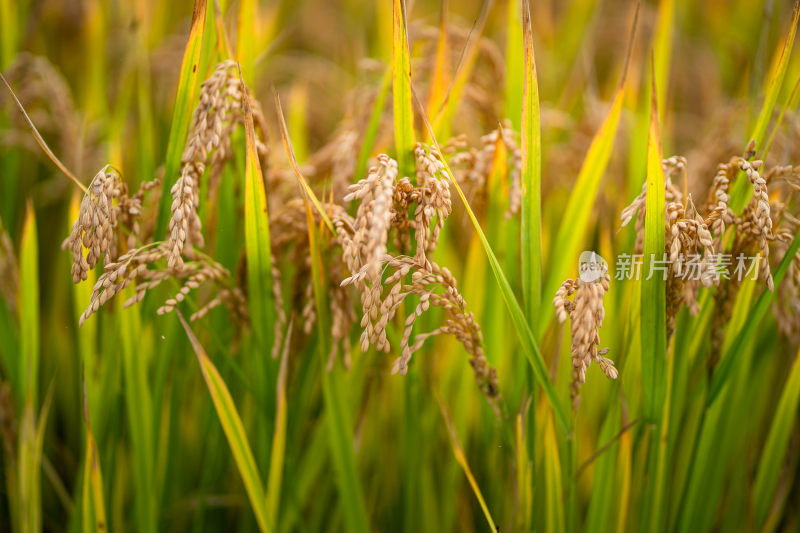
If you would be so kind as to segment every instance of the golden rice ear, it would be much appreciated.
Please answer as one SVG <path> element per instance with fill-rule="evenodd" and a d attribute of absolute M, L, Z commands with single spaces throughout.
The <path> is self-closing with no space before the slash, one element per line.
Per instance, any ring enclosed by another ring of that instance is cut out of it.
<path fill-rule="evenodd" d="M 168 255 L 167 260 L 169 268 L 181 268 L 186 244 L 203 248 L 205 240 L 198 211 L 200 199 L 199 190 L 207 167 L 211 167 L 210 180 L 218 180 L 221 168 L 232 156 L 231 138 L 237 125 L 243 121 L 244 103 L 249 100 L 248 89 L 240 82 L 236 63 L 229 59 L 218 64 L 210 77 L 202 83 L 198 103 L 194 111 L 182 157 L 179 176 L 170 191 L 172 199 L 170 219 L 168 225 Z M 255 120 L 263 123 L 258 106 L 250 105 L 249 109 Z"/>
<path fill-rule="evenodd" d="M 603 299 L 609 288 L 610 276 L 606 273 L 599 278 L 589 281 L 580 278 L 564 281 L 558 290 L 553 302 L 559 322 L 564 323 L 569 316 L 571 324 L 571 334 L 572 380 L 570 386 L 570 393 L 573 409 L 576 410 L 580 402 L 580 388 L 586 378 L 586 370 L 593 362 L 597 362 L 609 379 L 617 379 L 618 373 L 613 362 L 603 356 L 610 352 L 608 348 L 597 350 L 600 343 L 599 331 L 605 314 Z M 574 295 L 573 300 L 568 299 Z"/>

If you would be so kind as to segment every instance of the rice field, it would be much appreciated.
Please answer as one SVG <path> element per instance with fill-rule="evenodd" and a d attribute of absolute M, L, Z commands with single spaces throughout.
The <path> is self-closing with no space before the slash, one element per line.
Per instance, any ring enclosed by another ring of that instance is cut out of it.
<path fill-rule="evenodd" d="M 0 0 L 0 532 L 176 531 L 621 532 L 796 531 L 800 526 L 800 208 L 800 53 L 794 50 L 800 5 L 789 0 L 569 0 L 192 1 Z"/>

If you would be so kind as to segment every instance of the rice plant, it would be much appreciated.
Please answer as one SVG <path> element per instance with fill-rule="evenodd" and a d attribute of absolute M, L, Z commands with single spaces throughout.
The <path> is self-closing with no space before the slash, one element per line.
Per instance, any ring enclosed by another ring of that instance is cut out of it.
<path fill-rule="evenodd" d="M 553 531 L 795 531 L 800 526 L 800 213 L 794 193 L 800 189 L 800 56 L 794 50 L 800 5 L 789 0 L 505 1 L 231 1 L 135 2 L 0 0 L 0 532 L 157 531 Z"/>

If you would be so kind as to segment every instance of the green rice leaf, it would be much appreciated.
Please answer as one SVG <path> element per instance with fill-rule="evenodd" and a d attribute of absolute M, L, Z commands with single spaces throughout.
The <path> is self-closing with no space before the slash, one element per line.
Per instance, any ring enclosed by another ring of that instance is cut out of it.
<path fill-rule="evenodd" d="M 586 533 L 602 533 L 606 531 L 614 516 L 614 507 L 617 500 L 615 472 L 618 464 L 618 443 L 614 442 L 596 461 L 593 488 L 590 498 L 586 523 Z M 619 431 L 621 419 L 620 400 L 613 395 L 611 401 L 611 405 L 598 435 L 598 443 L 612 442 L 615 434 Z"/>
<path fill-rule="evenodd" d="M 771 119 L 779 96 L 783 87 L 783 83 L 788 70 L 800 15 L 800 1 L 795 3 L 789 32 L 782 46 L 779 60 L 772 73 L 765 96 L 762 108 L 752 132 L 750 138 L 755 141 L 755 146 L 760 158 L 764 158 L 766 154 L 762 153 L 768 126 Z M 744 179 L 740 171 L 737 179 L 731 184 L 730 206 L 736 213 L 740 213 L 752 195 L 752 191 L 748 180 Z"/>
<path fill-rule="evenodd" d="M 137 340 L 141 338 L 141 327 L 139 313 L 129 312 L 121 316 L 119 327 L 121 332 L 125 404 L 132 444 L 132 453 L 134 468 L 133 474 L 135 490 L 134 503 L 136 511 L 136 525 L 143 531 L 156 531 L 158 526 L 156 492 L 153 488 L 154 481 L 155 461 L 154 435 L 157 428 L 152 406 L 153 402 L 147 377 L 147 357 L 138 351 Z M 117 310 L 121 311 L 121 301 L 117 300 Z"/>
<path fill-rule="evenodd" d="M 279 507 L 281 492 L 282 477 L 285 458 L 285 450 L 287 434 L 287 403 L 286 386 L 290 343 L 292 336 L 292 323 L 290 323 L 286 334 L 280 366 L 276 391 L 276 405 L 275 424 L 270 461 L 270 465 L 266 496 L 268 516 L 273 518 L 273 530 L 275 528 L 279 513 Z"/>
<path fill-rule="evenodd" d="M 762 159 L 769 151 L 777 133 L 779 131 L 785 115 L 788 109 L 796 109 L 797 105 L 800 100 L 800 78 L 798 78 L 793 87 L 792 91 L 782 107 L 779 115 L 774 124 L 770 135 L 763 150 Z"/>
<path fill-rule="evenodd" d="M 240 0 L 238 8 L 236 55 L 242 69 L 245 82 L 252 87 L 255 77 L 255 62 L 257 51 L 257 44 L 258 4 L 257 0 Z"/>
<path fill-rule="evenodd" d="M 449 82 L 450 41 L 448 37 L 446 21 L 447 21 L 448 0 L 442 0 L 440 14 L 437 43 L 434 62 L 429 91 L 428 104 L 428 109 L 438 109 L 442 104 L 445 98 Z"/>
<path fill-rule="evenodd" d="M 33 405 L 37 405 L 40 356 L 40 296 L 38 259 L 39 255 L 37 227 L 35 215 L 32 204 L 28 203 L 23 229 L 19 262 L 19 301 L 20 351 L 15 362 L 17 372 L 15 385 L 20 403 L 29 397 Z"/>
<path fill-rule="evenodd" d="M 563 213 L 562 221 L 553 242 L 558 243 L 549 256 L 550 267 L 544 286 L 543 296 L 553 297 L 561 283 L 571 276 L 589 228 L 593 204 L 597 195 L 601 179 L 607 167 L 614 144 L 614 140 L 622 111 L 625 92 L 628 68 L 632 52 L 638 19 L 638 4 L 637 4 L 627 52 L 619 84 L 609 111 L 600 127 L 594 136 Z M 553 306 L 544 306 L 540 312 L 537 332 L 539 337 L 543 335 L 554 316 Z"/>
<path fill-rule="evenodd" d="M 544 471 L 546 492 L 544 496 L 545 502 L 546 530 L 550 532 L 563 533 L 565 529 L 565 501 L 562 483 L 562 462 L 559 458 L 559 450 L 554 425 L 553 418 L 549 413 L 545 413 L 546 420 L 544 434 Z"/>
<path fill-rule="evenodd" d="M 413 151 L 415 142 L 411 88 L 409 46 L 407 37 L 405 0 L 393 0 L 393 48 L 392 75 L 395 146 L 400 176 L 410 175 L 414 168 Z"/>
<path fill-rule="evenodd" d="M 91 533 L 104 532 L 108 530 L 103 494 L 103 485 L 100 461 L 98 449 L 90 423 L 89 416 L 85 377 L 83 383 L 83 406 L 84 422 L 86 426 L 86 441 L 84 461 L 82 496 L 81 502 L 82 514 L 82 533 Z"/>
<path fill-rule="evenodd" d="M 244 110 L 244 122 L 246 142 L 246 157 L 244 181 L 245 200 L 245 248 L 247 255 L 248 298 L 251 317 L 252 330 L 258 346 L 267 354 L 271 348 L 274 340 L 275 304 L 272 289 L 272 269 L 268 206 L 264 179 L 256 146 L 256 136 L 249 99 L 245 99 Z"/>
<path fill-rule="evenodd" d="M 641 320 L 641 342 L 643 401 L 643 413 L 645 418 L 652 422 L 659 422 L 664 404 L 666 389 L 666 309 L 665 282 L 653 267 L 652 262 L 663 259 L 665 246 L 664 226 L 665 195 L 660 132 L 658 122 L 658 107 L 656 98 L 655 83 L 653 79 L 652 84 L 652 103 L 647 152 L 647 170 L 644 257 L 642 268 L 643 273 L 656 272 L 649 279 L 642 279 Z"/>
<path fill-rule="evenodd" d="M 661 103 L 659 110 L 659 120 L 662 124 L 667 106 L 667 99 L 668 77 L 672 52 L 672 34 L 674 30 L 675 0 L 660 0 L 658 10 L 657 21 L 653 37 L 653 63 L 656 95 L 657 101 Z"/>
<path fill-rule="evenodd" d="M 529 456 L 522 414 L 518 414 L 515 418 L 515 446 L 517 466 L 517 485 L 516 489 L 519 495 L 520 505 L 521 510 L 516 523 L 520 530 L 531 531 L 531 522 L 533 514 L 533 469 L 532 460 Z M 532 409 L 531 405 L 527 409 Z M 533 416 L 528 419 L 533 420 Z"/>
<path fill-rule="evenodd" d="M 218 54 L 221 59 L 230 59 L 235 58 L 225 26 L 225 21 L 219 1 L 214 1 L 214 22 L 216 34 Z"/>
<path fill-rule="evenodd" d="M 456 189 L 483 247 L 494 276 L 512 320 L 516 332 L 520 340 L 523 351 L 533 369 L 536 378 L 548 397 L 556 418 L 564 431 L 569 432 L 570 427 L 564 406 L 558 396 L 547 372 L 546 367 L 533 333 L 493 250 L 477 218 L 461 188 L 450 169 L 446 160 L 442 157 L 442 162 Z M 441 148 L 436 140 L 433 130 L 420 103 L 417 99 L 427 130 L 435 147 L 441 154 Z"/>
<path fill-rule="evenodd" d="M 706 405 L 711 405 L 718 396 L 723 387 L 727 383 L 738 363 L 743 356 L 747 345 L 747 340 L 755 337 L 761 321 L 768 311 L 775 296 L 774 292 L 765 289 L 761 294 L 750 312 L 746 320 L 731 344 L 724 354 L 719 364 L 711 376 Z M 800 247 L 800 231 L 795 236 L 787 251 L 773 275 L 775 291 L 780 290 L 780 285 Z"/>
<path fill-rule="evenodd" d="M 528 74 L 525 55 L 526 54 L 524 41 L 528 38 L 523 36 L 526 17 L 530 18 L 530 6 L 528 0 L 509 0 L 507 6 L 506 23 L 505 76 L 505 116 L 510 119 L 515 130 L 522 131 L 523 101 L 526 89 L 524 85 Z M 429 105 L 429 109 L 435 109 L 435 107 Z M 538 81 L 536 89 L 538 94 Z M 527 14 L 523 15 L 524 10 Z"/>
<path fill-rule="evenodd" d="M 649 463 L 651 473 L 648 477 L 645 492 L 646 501 L 644 510 L 641 516 L 641 527 L 645 530 L 653 532 L 666 530 L 664 518 L 665 506 L 666 478 L 669 458 L 668 454 L 670 411 L 673 380 L 675 369 L 676 356 L 671 356 L 667 363 L 666 390 L 659 425 L 650 427 L 650 436 L 652 440 L 648 450 L 651 455 Z"/>
<path fill-rule="evenodd" d="M 20 510 L 20 533 L 38 533 L 42 531 L 42 508 L 41 473 L 45 430 L 54 388 L 51 384 L 38 417 L 36 417 L 33 398 L 29 393 L 25 401 L 19 433 L 18 491 Z"/>
<path fill-rule="evenodd" d="M 392 86 L 392 68 L 387 68 L 381 83 L 381 85 L 372 108 L 369 120 L 364 134 L 355 168 L 354 176 L 358 179 L 366 175 L 368 162 L 375 144 L 380 124 L 389 90 Z"/>
<path fill-rule="evenodd" d="M 762 108 L 755 125 L 751 137 L 755 141 L 757 149 L 761 147 L 779 95 L 782 89 L 784 80 L 788 70 L 797 29 L 798 21 L 800 18 L 800 2 L 795 2 L 790 28 L 781 50 L 781 55 L 777 67 L 772 74 L 769 83 Z"/>
<path fill-rule="evenodd" d="M 330 352 L 330 308 L 327 304 L 326 287 L 317 231 L 309 198 L 305 196 L 305 204 L 311 261 L 313 290 L 317 315 L 318 345 L 317 349 L 321 373 L 326 421 L 329 433 L 329 443 L 347 531 L 355 533 L 366 533 L 370 529 L 360 481 L 357 470 L 350 416 L 341 386 L 342 375 L 337 367 L 328 368 L 327 359 Z"/>
<path fill-rule="evenodd" d="M 617 499 L 618 505 L 618 510 L 616 528 L 617 533 L 622 533 L 626 531 L 626 525 L 629 515 L 628 510 L 630 503 L 631 483 L 632 461 L 632 444 L 633 438 L 630 432 L 625 432 L 620 436 L 619 455 L 619 461 L 616 473 L 617 480 L 620 487 Z M 624 424 L 627 420 L 623 417 L 622 421 Z"/>
<path fill-rule="evenodd" d="M 455 74 L 439 108 L 430 108 L 430 112 L 434 113 L 433 125 L 437 137 L 448 138 L 449 130 L 459 105 L 463 99 L 463 93 L 470 79 L 479 55 L 480 48 L 479 44 L 485 28 L 493 0 L 483 0 L 481 11 L 474 23 L 464 48 L 461 53 Z"/>
<path fill-rule="evenodd" d="M 294 152 L 282 109 L 281 103 L 277 92 L 273 87 L 273 96 L 274 102 L 278 116 L 280 129 L 284 148 L 291 167 L 300 185 L 307 200 L 310 200 L 331 232 L 335 234 L 336 231 L 325 209 L 324 209 L 303 175 L 296 158 Z"/>
<path fill-rule="evenodd" d="M 188 38 L 183 57 L 167 147 L 163 184 L 155 233 L 157 237 L 164 235 L 170 215 L 171 197 L 170 188 L 179 175 L 185 142 L 191 122 L 195 98 L 199 85 L 198 80 L 200 68 L 203 37 L 207 10 L 207 0 L 194 0 L 191 24 Z"/>
<path fill-rule="evenodd" d="M 241 418 L 238 413 L 232 397 L 224 381 L 178 309 L 175 309 L 195 352 L 219 420 L 221 424 L 243 482 L 259 528 L 262 533 L 272 531 L 271 524 L 267 509 L 267 502 L 262 481 L 252 452 L 247 437 Z"/>
<path fill-rule="evenodd" d="M 541 136 L 539 94 L 534 52 L 529 2 L 526 1 L 523 9 L 524 61 L 524 92 L 522 106 L 521 148 L 522 152 L 522 181 L 521 248 L 523 298 L 528 324 L 536 324 L 542 297 L 541 290 L 542 264 L 541 241 Z"/>
<path fill-rule="evenodd" d="M 19 3 L 15 0 L 0 0 L 0 70 L 4 70 L 9 66 L 16 56 L 19 37 L 19 29 L 23 27 L 19 19 Z"/>
<path fill-rule="evenodd" d="M 755 523 L 756 529 L 760 530 L 766 520 L 768 512 L 774 496 L 781 468 L 785 460 L 789 443 L 791 430 L 797 420 L 798 404 L 800 404 L 800 351 L 794 359 L 791 371 L 781 394 L 761 456 L 753 489 Z"/>

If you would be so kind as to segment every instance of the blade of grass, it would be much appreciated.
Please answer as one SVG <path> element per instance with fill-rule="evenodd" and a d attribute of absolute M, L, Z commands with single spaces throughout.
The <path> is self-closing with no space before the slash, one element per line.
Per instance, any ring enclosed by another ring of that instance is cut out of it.
<path fill-rule="evenodd" d="M 405 0 L 393 0 L 393 57 L 392 61 L 394 130 L 396 155 L 400 176 L 410 175 L 414 167 L 413 152 L 415 140 L 414 135 L 413 112 L 411 90 L 410 57 L 406 26 L 406 13 Z"/>
<path fill-rule="evenodd" d="M 669 434 L 670 430 L 670 409 L 676 358 L 673 351 L 672 356 L 668 358 L 665 395 L 659 426 L 653 426 L 650 435 L 654 442 L 649 446 L 651 473 L 648 477 L 645 493 L 646 500 L 644 511 L 641 516 L 642 530 L 657 532 L 666 530 L 664 516 L 666 509 L 665 493 L 668 462 L 671 458 L 668 455 Z"/>
<path fill-rule="evenodd" d="M 620 436 L 619 457 L 619 462 L 616 471 L 616 475 L 620 488 L 617 498 L 618 508 L 616 527 L 616 531 L 619 533 L 626 531 L 626 524 L 629 516 L 628 509 L 630 502 L 632 459 L 632 444 L 633 438 L 630 432 L 626 431 Z M 625 407 L 623 401 L 623 410 L 621 422 L 626 424 L 627 418 L 625 411 Z"/>
<path fill-rule="evenodd" d="M 743 340 L 746 345 L 743 349 L 744 357 L 738 363 L 729 386 L 722 390 L 717 401 L 703 409 L 702 400 L 694 407 L 702 413 L 695 446 L 684 488 L 675 494 L 682 499 L 674 530 L 693 533 L 711 531 L 719 516 L 720 503 L 727 492 L 726 485 L 717 481 L 725 475 L 727 466 L 741 462 L 745 449 L 743 445 L 753 428 L 740 414 L 747 412 L 751 403 L 744 392 L 753 384 L 753 363 L 756 358 L 756 337 Z M 747 309 L 741 302 L 749 300 L 757 282 L 749 279 L 744 282 L 736 299 L 730 327 L 747 320 Z"/>
<path fill-rule="evenodd" d="M 136 5 L 136 15 L 139 22 L 136 29 L 136 47 L 135 51 L 136 61 L 136 110 L 138 121 L 138 128 L 137 133 L 139 141 L 138 158 L 138 171 L 140 178 L 146 180 L 154 174 L 156 156 L 156 129 L 152 103 L 150 61 L 150 51 L 148 47 L 149 28 L 148 2 L 144 0 L 137 0 Z"/>
<path fill-rule="evenodd" d="M 214 0 L 214 22 L 216 30 L 218 52 L 221 59 L 234 59 L 234 54 L 225 27 L 225 22 L 219 0 Z"/>
<path fill-rule="evenodd" d="M 792 18 L 790 24 L 789 33 L 784 42 L 781 52 L 780 59 L 777 66 L 772 74 L 761 111 L 758 117 L 752 133 L 751 138 L 755 140 L 757 149 L 761 147 L 778 98 L 782 89 L 784 79 L 788 70 L 797 29 L 798 22 L 800 19 L 800 2 L 796 1 L 794 5 Z"/>
<path fill-rule="evenodd" d="M 659 120 L 663 126 L 667 106 L 667 96 L 668 80 L 672 50 L 672 36 L 675 14 L 675 0 L 660 0 L 652 42 L 657 98 L 661 102 Z M 634 96 L 636 111 L 632 132 L 629 137 L 628 192 L 631 196 L 639 193 L 641 184 L 640 180 L 646 171 L 646 146 L 649 128 L 650 96 L 651 85 L 644 80 L 641 98 Z M 630 90 L 629 95 L 633 95 L 634 91 Z"/>
<path fill-rule="evenodd" d="M 444 100 L 449 81 L 449 68 L 450 48 L 446 22 L 447 18 L 448 0 L 442 0 L 440 12 L 439 29 L 433 69 L 431 77 L 429 92 L 428 105 L 428 109 L 436 109 L 441 105 Z"/>
<path fill-rule="evenodd" d="M 653 64 L 656 95 L 657 101 L 661 103 L 659 110 L 659 121 L 663 124 L 667 103 L 666 96 L 668 85 L 668 76 L 672 51 L 672 36 L 675 12 L 675 0 L 661 0 L 658 7 L 657 22 L 653 37 Z"/>
<path fill-rule="evenodd" d="M 688 395 L 685 415 L 681 422 L 679 437 L 675 439 L 679 445 L 673 444 L 671 452 L 670 488 L 669 525 L 673 530 L 677 528 L 677 520 L 682 511 L 682 495 L 686 490 L 688 482 L 693 472 L 692 463 L 695 452 L 698 447 L 701 434 L 701 427 L 704 421 L 705 413 L 704 405 L 706 392 L 706 380 L 701 380 L 697 387 L 687 389 Z M 697 370 L 705 368 L 705 360 Z"/>
<path fill-rule="evenodd" d="M 253 456 L 241 418 L 237 411 L 232 397 L 224 381 L 180 312 L 176 307 L 176 312 L 196 354 L 205 381 L 212 399 L 216 411 L 243 482 L 259 528 L 262 533 L 272 531 L 271 524 L 267 509 L 267 502 L 259 472 Z"/>
<path fill-rule="evenodd" d="M 539 94 L 534 52 L 529 0 L 525 0 L 523 9 L 524 61 L 524 92 L 522 105 L 521 132 L 522 166 L 521 176 L 523 197 L 521 209 L 521 248 L 523 299 L 529 324 L 538 324 L 538 310 L 541 304 L 542 263 L 541 246 L 541 136 Z"/>
<path fill-rule="evenodd" d="M 374 147 L 389 90 L 393 83 L 392 68 L 387 68 L 381 83 L 379 91 L 376 97 L 360 148 L 354 175 L 358 179 L 366 175 L 367 167 L 369 158 Z"/>
<path fill-rule="evenodd" d="M 524 27 L 530 24 L 523 21 L 526 17 L 530 20 L 530 6 L 528 0 L 509 0 L 507 6 L 506 23 L 505 76 L 505 116 L 510 119 L 514 129 L 522 132 L 523 102 L 525 91 L 524 83 L 530 69 L 526 66 L 525 49 L 525 41 L 528 37 L 523 37 Z M 429 104 L 429 110 L 437 108 Z M 522 11 L 528 12 L 525 16 Z"/>
<path fill-rule="evenodd" d="M 766 142 L 763 152 L 764 154 L 768 154 L 772 144 L 783 121 L 787 109 L 796 109 L 800 95 L 800 77 L 798 77 L 789 96 L 782 107 L 779 115 L 775 122 L 770 135 Z"/>
<path fill-rule="evenodd" d="M 38 382 L 40 359 L 40 298 L 38 253 L 38 237 L 36 220 L 33 205 L 29 202 L 24 223 L 19 261 L 19 306 L 20 352 L 17 356 L 16 367 L 17 373 L 15 387 L 20 405 L 29 396 L 34 406 L 38 400 Z"/>
<path fill-rule="evenodd" d="M 246 161 L 244 181 L 245 199 L 245 247 L 247 255 L 248 298 L 250 309 L 252 328 L 257 344 L 264 354 L 269 353 L 274 339 L 275 305 L 272 290 L 271 248 L 267 199 L 263 175 L 257 150 L 254 124 L 249 99 L 244 99 L 244 123 L 246 142 Z M 246 90 L 242 81 L 242 91 Z"/>
<path fill-rule="evenodd" d="M 484 31 L 493 2 L 493 0 L 484 0 L 479 15 L 473 24 L 456 68 L 455 74 L 448 89 L 441 106 L 435 112 L 433 123 L 437 137 L 448 138 L 449 130 L 458 107 L 462 100 L 464 90 L 471 76 L 479 55 L 480 48 L 479 44 Z M 435 108 L 431 108 L 432 113 Z"/>
<path fill-rule="evenodd" d="M 436 392 L 436 399 L 445 422 L 453 451 L 456 460 L 463 470 L 465 474 L 490 528 L 490 531 L 495 532 L 499 530 L 494 521 L 484 498 L 481 490 L 471 470 L 463 450 L 459 442 L 455 428 L 441 397 Z"/>
<path fill-rule="evenodd" d="M 103 532 L 108 531 L 104 504 L 102 475 L 98 448 L 93 434 L 89 417 L 89 411 L 85 375 L 83 379 L 83 414 L 86 427 L 86 444 L 84 462 L 82 498 L 82 533 Z"/>
<path fill-rule="evenodd" d="M 764 144 L 764 139 L 778 98 L 782 90 L 783 84 L 789 65 L 798 23 L 800 19 L 800 1 L 796 1 L 794 5 L 793 14 L 789 31 L 781 49 L 780 58 L 771 76 L 762 108 L 750 137 L 755 143 L 756 150 L 760 150 Z M 731 186 L 730 201 L 730 207 L 736 213 L 740 213 L 750 198 L 752 191 L 748 180 L 742 178 L 741 172 Z M 767 153 L 759 153 L 760 158 L 765 158 Z"/>
<path fill-rule="evenodd" d="M 241 0 L 239 3 L 237 26 L 237 39 L 236 48 L 237 58 L 246 77 L 247 84 L 252 86 L 254 79 L 254 70 L 258 32 L 258 4 L 257 0 Z"/>
<path fill-rule="evenodd" d="M 517 478 L 517 490 L 519 501 L 520 512 L 518 515 L 516 524 L 520 531 L 532 531 L 531 522 L 533 510 L 533 474 L 532 461 L 528 454 L 527 440 L 525 434 L 522 414 L 517 414 L 515 421 L 515 431 Z"/>
<path fill-rule="evenodd" d="M 621 408 L 619 400 L 615 398 L 611 400 L 611 406 L 598 436 L 598 441 L 609 443 L 597 451 L 603 453 L 596 459 L 597 463 L 593 480 L 593 488 L 590 498 L 586 523 L 586 533 L 601 533 L 606 531 L 614 515 L 614 503 L 617 497 L 616 490 L 617 479 L 614 474 L 617 470 L 618 454 L 618 440 L 613 434 L 619 430 L 621 419 Z M 584 462 L 575 472 L 576 483 L 580 475 L 590 463 Z"/>
<path fill-rule="evenodd" d="M 292 336 L 292 322 L 290 322 L 286 334 L 278 378 L 276 393 L 276 407 L 275 424 L 270 462 L 270 467 L 266 495 L 267 515 L 273 519 L 273 529 L 275 529 L 279 515 L 279 505 L 280 501 L 282 477 L 285 458 L 285 451 L 287 431 L 287 408 L 286 385 L 290 343 Z"/>
<path fill-rule="evenodd" d="M 207 10 L 207 0 L 194 0 L 191 25 L 187 42 L 181 66 L 175 103 L 168 140 L 162 190 L 155 234 L 157 238 L 164 235 L 169 218 L 171 202 L 170 188 L 173 182 L 177 179 L 181 165 L 184 145 L 191 121 L 195 96 L 197 92 L 204 30 Z"/>
<path fill-rule="evenodd" d="M 558 248 L 549 256 L 551 263 L 544 287 L 544 295 L 552 297 L 564 279 L 569 278 L 588 230 L 592 210 L 591 207 L 596 197 L 600 182 L 608 164 L 614 144 L 614 139 L 622 111 L 627 80 L 628 66 L 630 62 L 638 22 L 639 2 L 637 2 L 627 51 L 619 83 L 610 109 L 593 139 L 567 203 L 556 237 L 552 242 L 557 243 Z M 553 306 L 545 306 L 540 313 L 537 332 L 539 337 L 543 335 L 554 315 Z"/>
<path fill-rule="evenodd" d="M 544 390 L 553 408 L 556 418 L 564 431 L 569 433 L 571 429 L 564 406 L 558 396 L 547 372 L 546 367 L 533 333 L 493 250 L 476 216 L 444 157 L 441 158 L 442 162 L 464 206 L 484 249 L 496 281 L 513 322 L 516 332 L 519 337 L 523 351 L 533 369 L 535 376 Z M 412 93 L 418 106 L 431 139 L 438 152 L 442 153 L 424 109 L 411 88 Z"/>
<path fill-rule="evenodd" d="M 783 389 L 760 459 L 755 482 L 752 490 L 756 530 L 761 530 L 766 520 L 769 509 L 772 503 L 780 471 L 785 459 L 790 437 L 791 430 L 797 419 L 798 402 L 800 404 L 800 351 L 796 356 L 789 376 Z"/>
<path fill-rule="evenodd" d="M 328 342 L 329 307 L 324 304 L 328 296 L 324 289 L 322 264 L 317 243 L 317 233 L 310 207 L 312 203 L 333 235 L 337 231 L 302 174 L 294 153 L 278 95 L 273 87 L 273 94 L 283 142 L 287 157 L 304 195 L 306 211 L 313 286 L 317 316 L 317 326 L 319 333 L 318 355 L 321 369 L 326 421 L 330 435 L 329 442 L 332 458 L 337 475 L 337 483 L 341 495 L 345 520 L 349 531 L 360 533 L 370 530 L 360 482 L 356 466 L 350 418 L 339 382 L 339 370 L 336 366 L 329 372 L 327 368 Z"/>
<path fill-rule="evenodd" d="M 108 36 L 106 3 L 98 0 L 87 0 L 84 5 L 83 13 L 84 15 L 82 37 L 83 52 L 86 58 L 87 74 L 83 78 L 83 113 L 90 119 L 95 119 L 106 116 L 109 111 L 108 106 L 107 89 L 108 59 L 106 55 Z"/>
<path fill-rule="evenodd" d="M 650 422 L 659 422 L 666 389 L 666 328 L 665 321 L 666 309 L 665 280 L 653 275 L 648 279 L 642 279 L 641 314 L 641 325 L 643 408 L 644 417 Z M 662 158 L 660 133 L 658 121 L 658 106 L 654 78 L 651 78 L 652 95 L 650 119 L 650 127 L 647 150 L 647 169 L 645 229 L 643 271 L 647 273 L 655 272 L 653 262 L 663 257 L 665 244 L 664 225 L 665 194 L 664 189 L 664 176 L 661 164 Z"/>
<path fill-rule="evenodd" d="M 293 133 L 293 146 L 296 156 L 300 160 L 306 160 L 309 152 L 309 129 L 308 125 L 309 103 L 309 93 L 307 84 L 303 82 L 297 82 L 292 85 L 290 95 L 288 113 L 288 122 L 290 129 Z"/>
<path fill-rule="evenodd" d="M 749 314 L 744 324 L 724 354 L 719 364 L 711 376 L 708 394 L 706 400 L 706 405 L 710 407 L 732 375 L 734 369 L 744 354 L 748 339 L 754 338 L 761 322 L 768 311 L 775 294 L 774 292 L 764 289 Z M 800 231 L 795 236 L 787 251 L 773 275 L 775 290 L 780 290 L 780 285 L 800 247 Z"/>
<path fill-rule="evenodd" d="M 53 163 L 71 180 L 85 193 L 87 189 L 66 167 L 55 155 L 48 146 L 40 134 L 33 122 L 30 118 L 5 77 L 0 72 L 0 78 L 17 106 L 33 136 L 37 143 Z"/>
<path fill-rule="evenodd" d="M 23 27 L 19 18 L 19 2 L 16 0 L 0 0 L 0 70 L 6 69 L 12 62 L 16 56 L 19 37 L 19 28 Z"/>
<path fill-rule="evenodd" d="M 313 290 L 317 314 L 318 344 L 318 354 L 322 383 L 326 421 L 329 433 L 329 443 L 339 491 L 347 531 L 355 533 L 366 533 L 369 529 L 369 523 L 366 512 L 361 485 L 356 465 L 350 417 L 340 383 L 341 375 L 335 365 L 332 371 L 328 370 L 326 360 L 330 350 L 329 339 L 330 327 L 329 308 L 326 296 L 322 260 L 317 242 L 318 235 L 309 198 L 305 196 L 305 203 L 311 260 Z"/>
<path fill-rule="evenodd" d="M 289 135 L 278 93 L 273 86 L 273 97 L 276 110 L 278 117 L 284 148 L 291 167 L 303 191 L 306 198 L 311 201 L 330 231 L 335 234 L 336 231 L 329 217 L 303 175 L 297 162 Z"/>
<path fill-rule="evenodd" d="M 51 384 L 37 420 L 35 412 L 33 396 L 29 393 L 26 398 L 20 427 L 19 442 L 19 480 L 20 529 L 21 533 L 38 533 L 42 531 L 42 511 L 41 472 L 45 429 L 51 403 L 54 388 Z"/>
<path fill-rule="evenodd" d="M 550 532 L 561 533 L 565 532 L 565 508 L 566 500 L 563 496 L 562 471 L 559 448 L 554 426 L 553 418 L 549 411 L 544 414 L 546 418 L 544 430 L 544 459 L 545 495 L 545 503 L 546 531 Z"/>
<path fill-rule="evenodd" d="M 119 318 L 119 329 L 122 343 L 124 390 L 125 405 L 131 437 L 131 452 L 134 468 L 133 474 L 135 491 L 134 504 L 136 511 L 136 524 L 141 531 L 157 531 L 158 526 L 156 493 L 153 489 L 155 461 L 154 456 L 154 434 L 155 420 L 152 407 L 152 397 L 147 377 L 148 357 L 139 351 L 138 342 L 141 336 L 141 317 L 136 311 L 122 314 L 121 301 L 118 301 L 117 309 Z"/>
<path fill-rule="evenodd" d="M 271 449 L 275 433 L 278 429 L 272 416 L 277 411 L 276 390 L 278 369 L 275 361 L 269 354 L 278 354 L 275 345 L 275 326 L 277 318 L 276 302 L 273 291 L 272 254 L 267 195 L 264 178 L 256 145 L 256 135 L 250 98 L 243 99 L 244 128 L 245 132 L 244 213 L 245 217 L 244 237 L 247 262 L 248 302 L 254 342 L 253 357 L 250 361 L 256 405 L 256 420 L 254 440 L 254 448 L 264 467 L 270 464 L 266 459 L 276 452 Z M 247 91 L 240 68 L 240 80 L 243 93 Z M 274 475 L 269 472 L 261 471 L 264 476 Z M 274 521 L 278 518 L 268 514 Z"/>

